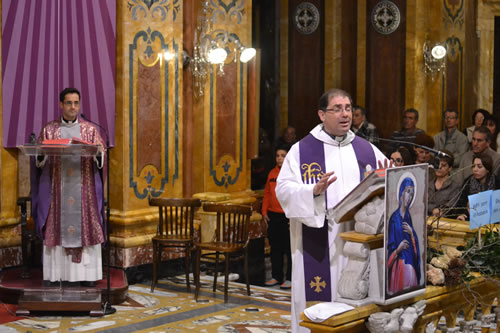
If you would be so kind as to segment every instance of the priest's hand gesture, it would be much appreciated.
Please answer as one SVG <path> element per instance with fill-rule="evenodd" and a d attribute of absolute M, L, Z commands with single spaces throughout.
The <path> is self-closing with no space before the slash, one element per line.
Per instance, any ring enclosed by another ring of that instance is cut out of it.
<path fill-rule="evenodd" d="M 318 183 L 316 183 L 313 189 L 313 192 L 314 196 L 320 195 L 321 193 L 325 192 L 330 185 L 335 181 L 336 181 L 337 177 L 332 175 L 335 173 L 332 171 L 322 175 L 322 176 Z M 331 178 L 329 177 L 332 176 Z"/>

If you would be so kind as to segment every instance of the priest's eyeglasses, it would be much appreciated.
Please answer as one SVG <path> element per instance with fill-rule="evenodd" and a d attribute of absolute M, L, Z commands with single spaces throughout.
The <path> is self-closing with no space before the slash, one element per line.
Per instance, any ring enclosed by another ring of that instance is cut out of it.
<path fill-rule="evenodd" d="M 70 107 L 74 105 L 75 106 L 79 106 L 80 102 L 78 101 L 65 101 L 63 104 L 66 106 Z"/>
<path fill-rule="evenodd" d="M 335 114 L 339 114 L 343 111 L 350 113 L 352 112 L 352 105 L 345 105 L 343 108 L 342 105 L 335 105 L 331 108 L 322 110 L 325 112 L 332 112 Z"/>

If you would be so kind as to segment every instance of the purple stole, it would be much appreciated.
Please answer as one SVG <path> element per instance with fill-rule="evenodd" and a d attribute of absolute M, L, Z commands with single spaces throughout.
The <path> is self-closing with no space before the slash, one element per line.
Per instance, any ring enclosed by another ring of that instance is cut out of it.
<path fill-rule="evenodd" d="M 313 228 L 302 224 L 303 253 L 306 301 L 324 301 L 328 302 L 332 301 L 331 286 L 330 261 L 328 235 L 328 221 L 325 219 L 323 227 L 319 228 Z M 299 142 L 300 164 L 303 183 L 308 184 L 316 183 L 326 171 L 325 164 L 324 143 L 309 134 Z M 376 159 L 374 150 L 369 142 L 355 135 L 355 139 L 351 142 L 357 159 L 361 180 L 365 171 L 367 164 L 371 164 L 372 170 L 376 169 Z M 325 203 L 327 203 L 327 196 L 325 191 Z M 343 175 L 337 175 L 339 178 Z"/>

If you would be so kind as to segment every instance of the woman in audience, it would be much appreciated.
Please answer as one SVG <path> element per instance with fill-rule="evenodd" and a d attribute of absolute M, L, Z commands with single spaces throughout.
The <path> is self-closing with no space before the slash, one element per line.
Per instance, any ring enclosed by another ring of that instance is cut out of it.
<path fill-rule="evenodd" d="M 476 128 L 480 127 L 485 125 L 485 121 L 489 115 L 489 112 L 483 109 L 478 109 L 473 113 L 472 117 L 472 121 L 473 125 L 465 129 L 464 133 L 467 137 L 469 144 L 470 145 L 472 141 L 472 136 L 475 129 Z"/>
<path fill-rule="evenodd" d="M 413 164 L 413 161 L 410 153 L 406 147 L 400 146 L 395 151 L 390 154 L 390 159 L 392 162 L 394 167 L 409 165 Z"/>
<path fill-rule="evenodd" d="M 490 148 L 498 152 L 500 152 L 500 137 L 498 134 L 497 123 L 496 118 L 495 116 L 490 114 L 486 119 L 485 124 L 486 127 L 490 130 L 491 134 L 491 139 Z"/>
<path fill-rule="evenodd" d="M 434 157 L 428 149 L 422 148 L 416 146 L 414 147 L 415 155 L 415 164 L 427 163 L 432 165 Z M 433 148 L 434 146 L 434 139 L 427 134 L 423 133 L 416 136 L 415 142 L 416 144 L 424 147 Z"/>
<path fill-rule="evenodd" d="M 456 203 L 458 198 L 457 195 L 459 193 L 460 187 L 450 176 L 454 160 L 452 153 L 446 150 L 442 151 L 450 156 L 441 157 L 439 163 L 439 168 L 434 171 L 435 177 L 429 179 L 428 196 L 428 214 L 436 216 L 442 215 L 446 215 L 447 209 L 451 207 Z"/>
<path fill-rule="evenodd" d="M 473 164 L 472 168 L 473 174 L 465 180 L 463 189 L 459 200 L 457 206 L 462 209 L 462 213 L 456 218 L 464 221 L 469 219 L 468 196 L 471 195 L 488 190 L 495 190 L 497 187 L 495 176 L 492 172 L 493 164 L 492 158 L 489 155 L 483 154 L 481 155 L 476 155 L 473 159 Z"/>

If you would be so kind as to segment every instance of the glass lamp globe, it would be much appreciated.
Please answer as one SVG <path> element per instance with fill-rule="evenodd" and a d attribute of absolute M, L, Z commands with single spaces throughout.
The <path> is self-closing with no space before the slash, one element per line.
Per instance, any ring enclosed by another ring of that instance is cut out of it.
<path fill-rule="evenodd" d="M 214 48 L 209 50 L 207 56 L 207 60 L 212 64 L 220 64 L 224 62 L 227 57 L 227 53 L 225 49 L 218 47 L 220 48 Z"/>
<path fill-rule="evenodd" d="M 252 59 L 256 54 L 256 49 L 254 48 L 244 48 L 240 55 L 240 61 L 244 63 L 246 63 Z"/>
<path fill-rule="evenodd" d="M 446 53 L 447 52 L 445 47 L 441 45 L 437 45 L 432 48 L 431 53 L 434 58 L 439 60 L 445 57 Z"/>

